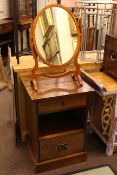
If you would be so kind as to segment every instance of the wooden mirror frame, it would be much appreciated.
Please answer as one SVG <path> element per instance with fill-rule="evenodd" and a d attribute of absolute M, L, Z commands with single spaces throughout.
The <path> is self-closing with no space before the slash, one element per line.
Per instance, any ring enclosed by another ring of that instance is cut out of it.
<path fill-rule="evenodd" d="M 70 10 L 70 9 L 60 4 L 50 4 L 52 5 L 48 5 L 41 10 L 38 14 L 35 19 L 32 23 L 30 31 L 30 45 L 32 52 L 33 57 L 35 62 L 35 64 L 32 70 L 32 78 L 31 83 L 33 87 L 33 89 L 37 91 L 38 89 L 36 81 L 37 76 L 43 76 L 51 78 L 55 78 L 64 76 L 68 74 L 72 74 L 73 78 L 75 78 L 76 77 L 80 85 L 82 85 L 82 83 L 79 74 L 80 76 L 80 66 L 77 61 L 79 52 L 81 47 L 82 35 L 81 19 L 80 18 L 79 23 L 76 19 L 74 15 Z M 76 35 L 78 39 L 77 45 L 75 49 L 75 51 L 73 55 L 66 63 L 59 65 L 55 65 L 50 63 L 45 59 L 44 59 L 42 55 L 38 49 L 36 42 L 35 34 L 36 26 L 37 23 L 39 18 L 43 13 L 46 9 L 52 8 L 53 7 L 58 7 L 63 9 L 67 11 L 68 13 L 72 18 L 75 24 L 77 31 L 77 35 Z M 38 55 L 40 60 L 44 63 L 50 67 L 47 68 L 51 67 L 55 70 L 56 69 L 63 69 L 64 71 L 62 73 L 45 73 L 41 73 L 41 72 L 37 74 L 36 71 L 38 70 L 39 66 L 39 62 L 37 58 L 37 54 Z M 65 71 L 67 67 L 73 60 L 74 65 L 76 69 L 74 70 Z"/>

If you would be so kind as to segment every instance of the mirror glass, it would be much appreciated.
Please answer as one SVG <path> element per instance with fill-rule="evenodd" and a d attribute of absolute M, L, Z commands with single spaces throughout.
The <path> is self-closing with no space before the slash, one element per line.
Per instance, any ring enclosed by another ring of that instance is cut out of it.
<path fill-rule="evenodd" d="M 58 7 L 50 7 L 52 8 L 48 8 L 42 12 L 35 21 L 34 38 L 35 42 L 34 43 L 35 49 L 36 47 L 37 55 L 39 56 L 38 52 L 40 53 L 44 60 L 45 60 L 51 64 L 58 65 L 64 64 L 70 60 L 74 54 L 75 50 L 77 46 L 78 41 L 77 30 L 75 23 L 72 17 L 65 9 Z"/>

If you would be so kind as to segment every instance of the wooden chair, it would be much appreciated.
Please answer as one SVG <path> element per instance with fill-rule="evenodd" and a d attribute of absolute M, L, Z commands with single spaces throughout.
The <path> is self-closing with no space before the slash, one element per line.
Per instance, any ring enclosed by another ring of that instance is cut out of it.
<path fill-rule="evenodd" d="M 26 31 L 27 41 L 27 51 L 31 50 L 30 49 L 29 42 L 29 30 L 31 26 L 32 20 L 32 18 L 23 17 L 18 19 L 20 20 L 17 22 L 19 22 L 18 25 L 19 30 L 21 34 L 21 52 L 23 52 L 24 51 L 23 46 L 24 45 L 23 38 L 24 31 Z"/>

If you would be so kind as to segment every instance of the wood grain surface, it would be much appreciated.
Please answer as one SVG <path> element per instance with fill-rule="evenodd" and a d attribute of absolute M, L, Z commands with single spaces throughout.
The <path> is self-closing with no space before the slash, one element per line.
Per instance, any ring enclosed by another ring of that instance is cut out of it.
<path fill-rule="evenodd" d="M 103 84 L 107 91 L 107 93 L 117 93 L 117 81 L 115 79 L 103 72 L 92 72 L 94 73 L 89 73 L 89 75 L 93 77 L 96 81 L 102 84 Z"/>
<path fill-rule="evenodd" d="M 80 86 L 78 83 L 78 81 L 74 81 L 71 76 L 67 76 L 59 78 L 51 78 L 39 77 L 38 80 L 38 92 L 34 91 L 31 86 L 30 80 L 30 75 L 24 76 L 22 74 L 21 79 L 32 101 L 33 100 L 38 100 L 50 98 L 57 98 L 59 96 L 75 95 L 80 94 L 92 92 L 94 91 L 88 84 L 83 81 L 83 86 Z"/>

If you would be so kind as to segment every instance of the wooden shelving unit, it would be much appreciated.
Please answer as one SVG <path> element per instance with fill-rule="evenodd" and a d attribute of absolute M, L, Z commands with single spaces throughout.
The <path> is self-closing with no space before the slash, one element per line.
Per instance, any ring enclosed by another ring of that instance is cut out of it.
<path fill-rule="evenodd" d="M 28 55 L 30 54 L 29 49 L 30 51 L 29 46 L 29 41 L 27 41 L 28 44 L 27 48 L 28 48 L 27 50 L 23 48 L 23 31 L 26 30 L 27 32 L 27 40 L 30 38 L 28 38 L 29 36 L 29 29 L 33 18 L 36 16 L 37 12 L 37 0 L 13 0 L 13 4 L 14 18 L 14 30 L 15 38 L 16 44 L 15 42 L 16 50 L 16 57 L 18 65 L 19 63 L 19 57 L 23 55 Z M 19 45 L 19 32 L 17 31 L 20 31 L 21 37 L 21 49 L 18 48 L 20 48 Z M 20 22 L 21 20 L 25 20 L 25 24 Z"/>

